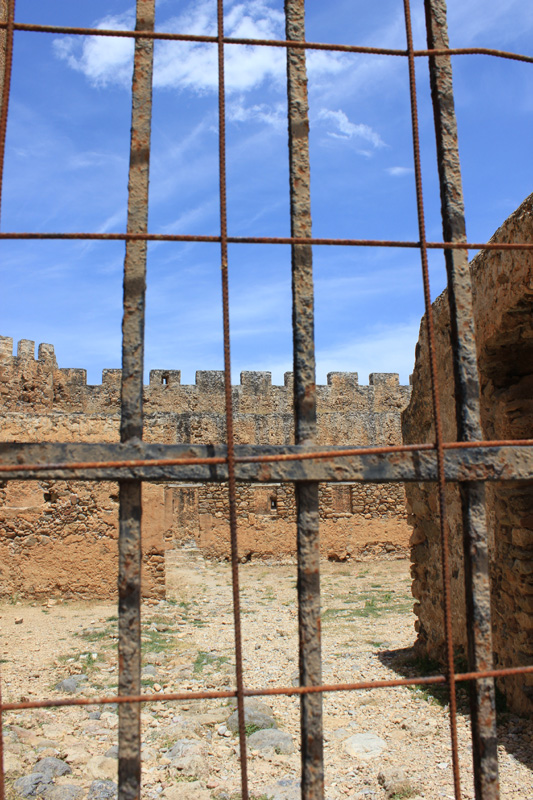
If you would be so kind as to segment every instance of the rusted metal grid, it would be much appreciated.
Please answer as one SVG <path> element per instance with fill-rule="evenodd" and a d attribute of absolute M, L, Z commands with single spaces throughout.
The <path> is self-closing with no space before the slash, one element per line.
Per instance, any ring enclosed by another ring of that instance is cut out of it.
<path fill-rule="evenodd" d="M 461 797 L 456 724 L 455 686 L 458 681 L 470 681 L 475 792 L 479 800 L 499 798 L 493 677 L 533 672 L 533 666 L 493 670 L 486 550 L 487 542 L 484 497 L 484 481 L 533 478 L 533 440 L 482 441 L 468 249 L 524 250 L 533 248 L 530 242 L 507 244 L 466 243 L 450 56 L 476 53 L 533 63 L 533 57 L 485 48 L 449 48 L 445 0 L 425 0 L 428 48 L 415 51 L 412 39 L 409 0 L 404 0 L 407 50 L 305 42 L 304 0 L 285 0 L 286 39 L 278 41 L 228 38 L 224 36 L 223 0 L 217 0 L 217 36 L 198 36 L 155 31 L 155 0 L 138 0 L 135 31 L 90 29 L 16 23 L 15 0 L 0 0 L 0 89 L 2 97 L 0 120 L 0 191 L 3 171 L 14 31 L 133 37 L 135 42 L 127 232 L 119 233 L 0 233 L 2 239 L 119 239 L 125 241 L 121 416 L 121 444 L 0 444 L 0 474 L 3 479 L 35 479 L 118 480 L 120 485 L 119 578 L 119 695 L 105 698 L 70 698 L 1 704 L 0 711 L 119 702 L 119 797 L 132 800 L 140 794 L 140 704 L 155 697 L 140 695 L 140 499 L 142 480 L 228 481 L 236 664 L 235 690 L 158 694 L 157 701 L 237 697 L 243 800 L 248 798 L 243 697 L 278 694 L 301 696 L 302 763 L 302 796 L 308 800 L 323 798 L 322 693 L 410 685 L 447 684 L 450 694 L 450 735 L 456 800 Z M 447 675 L 324 686 L 321 676 L 318 523 L 318 481 L 437 481 L 439 494 L 447 649 Z M 427 323 L 436 436 L 433 444 L 386 447 L 317 449 L 314 362 L 312 245 L 411 247 L 420 250 Z M 312 238 L 310 209 L 307 98 L 305 51 L 311 49 L 386 55 L 408 59 L 419 233 L 417 242 Z M 219 242 L 221 250 L 227 445 L 216 446 L 143 444 L 142 393 L 146 256 L 148 240 Z M 210 42 L 217 47 L 219 78 L 220 232 L 218 236 L 156 235 L 147 230 L 153 48 L 155 39 Z M 234 446 L 231 393 L 227 243 L 292 244 L 292 264 L 295 420 L 295 446 Z M 235 492 L 235 481 L 293 481 L 297 496 L 300 687 L 247 688 L 243 685 Z M 224 45 L 278 46 L 287 50 L 291 237 L 229 237 L 226 214 Z M 447 270 L 457 404 L 458 442 L 443 443 L 427 259 L 428 249 L 444 249 Z M 444 482 L 460 482 L 464 519 L 469 671 L 458 675 L 454 672 Z M 425 234 L 414 65 L 417 57 L 428 58 L 434 112 L 442 206 L 443 242 L 428 242 Z M 3 767 L 0 771 L 0 800 L 4 797 Z"/>

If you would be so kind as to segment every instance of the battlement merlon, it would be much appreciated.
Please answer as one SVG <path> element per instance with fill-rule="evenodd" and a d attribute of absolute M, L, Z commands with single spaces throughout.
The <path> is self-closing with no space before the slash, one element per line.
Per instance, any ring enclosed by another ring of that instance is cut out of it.
<path fill-rule="evenodd" d="M 0 336 L 0 363 L 5 363 L 10 361 L 13 357 L 13 337 L 8 337 Z"/>
<path fill-rule="evenodd" d="M 370 373 L 369 378 L 369 386 L 379 386 L 396 387 L 400 386 L 399 377 L 399 373 Z"/>
<path fill-rule="evenodd" d="M 367 394 L 371 405 L 373 396 L 387 398 L 395 404 L 403 403 L 406 392 L 410 392 L 410 386 L 401 386 L 397 372 L 370 372 L 368 385 L 360 385 L 358 372 L 328 372 L 326 385 L 316 384 L 323 409 L 331 397 L 332 403 L 336 402 L 335 398 L 344 398 L 342 403 L 350 405 L 350 396 L 357 395 L 359 404 Z M 0 336 L 0 364 L 9 365 L 11 370 L 9 381 L 14 378 L 19 370 L 33 363 L 43 377 L 51 372 L 53 383 L 63 386 L 82 387 L 87 385 L 87 373 L 85 369 L 75 368 L 58 368 L 53 344 L 39 344 L 37 358 L 35 358 L 35 342 L 29 339 L 22 339 L 18 342 L 15 357 L 13 353 L 13 339 L 8 336 Z M 181 384 L 181 370 L 171 369 L 152 369 L 150 373 L 149 385 L 144 388 L 158 395 L 159 388 L 163 399 L 166 390 L 187 396 L 193 391 L 196 395 L 224 396 L 224 372 L 220 370 L 197 370 L 195 384 Z M 240 375 L 240 383 L 232 388 L 241 397 L 277 397 L 281 403 L 284 391 L 290 404 L 293 386 L 293 372 L 285 372 L 282 385 L 272 384 L 272 374 L 266 371 L 244 370 Z M 103 369 L 102 382 L 91 387 L 92 397 L 96 399 L 98 390 L 119 392 L 123 373 L 120 369 Z M 394 400 L 396 392 L 399 396 Z"/>
<path fill-rule="evenodd" d="M 166 386 L 177 386 L 181 384 L 181 370 L 167 370 L 155 369 L 150 371 L 149 376 L 149 384 L 151 387 Z"/>

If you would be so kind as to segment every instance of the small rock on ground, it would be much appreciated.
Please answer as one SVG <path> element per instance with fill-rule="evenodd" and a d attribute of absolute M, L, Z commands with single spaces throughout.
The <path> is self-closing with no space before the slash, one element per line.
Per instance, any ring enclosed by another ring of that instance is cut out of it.
<path fill-rule="evenodd" d="M 72 771 L 71 767 L 66 763 L 60 759 L 53 757 L 45 757 L 36 763 L 31 773 L 40 773 L 48 775 L 51 777 L 55 777 L 70 774 Z"/>
<path fill-rule="evenodd" d="M 407 793 L 414 794 L 416 790 L 402 769 L 397 767 L 384 768 L 378 775 L 378 782 L 383 787 L 389 798 L 399 795 L 411 796 Z"/>
<path fill-rule="evenodd" d="M 274 784 L 267 786 L 264 790 L 263 794 L 270 800 L 300 800 L 301 796 L 301 781 L 288 778 L 281 779 Z"/>
<path fill-rule="evenodd" d="M 347 739 L 344 743 L 344 749 L 347 754 L 362 759 L 371 759 L 380 755 L 382 751 L 386 749 L 386 742 L 380 737 L 372 733 L 358 733 Z"/>
<path fill-rule="evenodd" d="M 270 750 L 277 753 L 284 754 L 291 754 L 295 752 L 295 746 L 291 735 L 285 732 L 275 729 L 270 728 L 257 731 L 248 738 L 248 744 L 251 750 L 267 751 Z"/>
<path fill-rule="evenodd" d="M 51 776 L 40 773 L 32 773 L 29 775 L 23 776 L 19 778 L 14 782 L 13 787 L 15 794 L 23 798 L 33 798 L 42 795 L 48 787 L 52 784 L 52 780 Z"/>
<path fill-rule="evenodd" d="M 252 725 L 259 729 L 264 729 L 277 728 L 277 723 L 271 715 L 252 709 L 245 708 L 245 726 Z M 238 712 L 234 711 L 230 716 L 226 724 L 228 729 L 234 733 L 237 733 L 239 725 L 238 718 Z"/>
<path fill-rule="evenodd" d="M 91 783 L 86 800 L 115 800 L 118 796 L 118 788 L 116 782 L 109 780 L 96 780 Z"/>
<path fill-rule="evenodd" d="M 78 786 L 72 785 L 63 785 L 59 786 L 53 786 L 46 790 L 44 797 L 48 800 L 78 800 L 84 793 L 82 789 Z"/>

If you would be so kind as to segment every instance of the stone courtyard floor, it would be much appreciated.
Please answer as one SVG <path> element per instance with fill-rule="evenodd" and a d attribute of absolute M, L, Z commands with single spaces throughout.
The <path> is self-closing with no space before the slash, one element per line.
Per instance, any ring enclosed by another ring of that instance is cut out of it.
<path fill-rule="evenodd" d="M 176 551 L 167 564 L 167 601 L 143 603 L 143 690 L 150 696 L 142 711 L 143 749 L 143 797 L 171 800 L 236 800 L 240 795 L 238 739 L 232 729 L 232 707 L 221 699 L 170 703 L 157 702 L 158 692 L 231 688 L 235 669 L 229 565 L 203 561 L 197 554 Z M 329 800 L 375 798 L 453 798 L 448 712 L 445 696 L 415 689 L 401 687 L 349 693 L 339 692 L 324 695 L 326 796 Z M 116 609 L 112 604 L 54 600 L 32 603 L 14 598 L 0 606 L 2 691 L 4 701 L 73 695 L 95 697 L 112 694 L 117 688 L 116 650 L 117 630 Z M 323 682 L 329 683 L 377 680 L 419 674 L 411 651 L 414 635 L 408 561 L 384 560 L 359 563 L 324 563 L 322 573 Z M 116 793 L 117 709 L 96 704 L 86 707 L 6 712 L 3 719 L 4 753 L 8 798 L 44 796 L 48 800 L 106 800 Z M 248 687 L 289 686 L 298 677 L 295 565 L 254 562 L 240 566 L 245 682 Z M 250 793 L 253 797 L 295 800 L 299 797 L 299 699 L 272 695 L 248 705 L 248 765 Z M 533 797 L 533 722 L 502 711 L 499 718 L 501 796 L 506 800 Z M 473 798 L 469 726 L 464 695 L 460 693 L 459 738 L 463 796 Z"/>

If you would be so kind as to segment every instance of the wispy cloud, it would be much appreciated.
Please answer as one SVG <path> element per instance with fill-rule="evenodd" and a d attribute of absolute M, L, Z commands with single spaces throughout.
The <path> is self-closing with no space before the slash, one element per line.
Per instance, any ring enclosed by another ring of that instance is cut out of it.
<path fill-rule="evenodd" d="M 73 69 L 83 73 L 94 86 L 116 84 L 128 87 L 131 81 L 133 57 L 133 41 L 117 37 L 66 37 L 54 40 L 53 46 L 57 57 L 63 60 Z M 187 42 L 161 42 L 156 45 L 154 64 L 154 86 L 168 89 L 189 90 L 199 94 L 218 91 L 217 49 L 215 44 Z M 258 88 L 267 81 L 283 87 L 286 71 L 286 55 L 284 49 L 260 46 L 236 47 L 227 46 L 225 53 L 225 74 L 226 90 L 229 94 L 247 92 Z M 284 15 L 262 0 L 244 0 L 233 5 L 225 15 L 225 32 L 227 36 L 239 38 L 277 39 L 284 38 Z M 216 22 L 212 14 L 212 3 L 204 0 L 189 5 L 180 15 L 166 20 L 165 29 L 171 32 L 185 32 L 197 35 L 216 35 Z M 348 62 L 341 54 L 318 52 L 308 54 L 308 70 L 311 77 L 336 74 L 346 68 Z M 96 27 L 132 29 L 135 15 L 129 11 L 121 15 L 108 16 L 96 23 Z"/>
<path fill-rule="evenodd" d="M 389 167 L 384 170 L 392 177 L 402 177 L 413 173 L 413 167 L 396 166 L 392 166 L 394 167 Z"/>
<path fill-rule="evenodd" d="M 360 146 L 362 142 L 370 145 L 372 149 L 378 149 L 386 146 L 379 134 L 370 126 L 364 123 L 355 123 L 351 122 L 345 112 L 338 110 L 335 111 L 323 108 L 318 112 L 318 119 L 333 123 L 335 129 L 327 132 L 328 136 L 337 140 L 352 141 Z M 363 154 L 368 154 L 368 148 L 358 150 Z"/>
<path fill-rule="evenodd" d="M 246 105 L 242 95 L 227 105 L 227 119 L 236 123 L 247 123 L 254 122 L 266 124 L 277 131 L 285 131 L 287 127 L 286 105 L 281 103 L 271 104 L 263 103 Z"/>
<path fill-rule="evenodd" d="M 53 47 L 57 56 L 64 61 L 73 69 L 82 73 L 95 85 L 105 85 L 109 83 L 127 84 L 131 82 L 134 43 L 128 38 L 94 36 L 96 37 L 64 37 L 53 40 Z M 133 12 L 129 11 L 123 14 L 107 16 L 93 26 L 100 29 L 124 29 L 129 30 L 133 28 L 135 19 Z"/>

